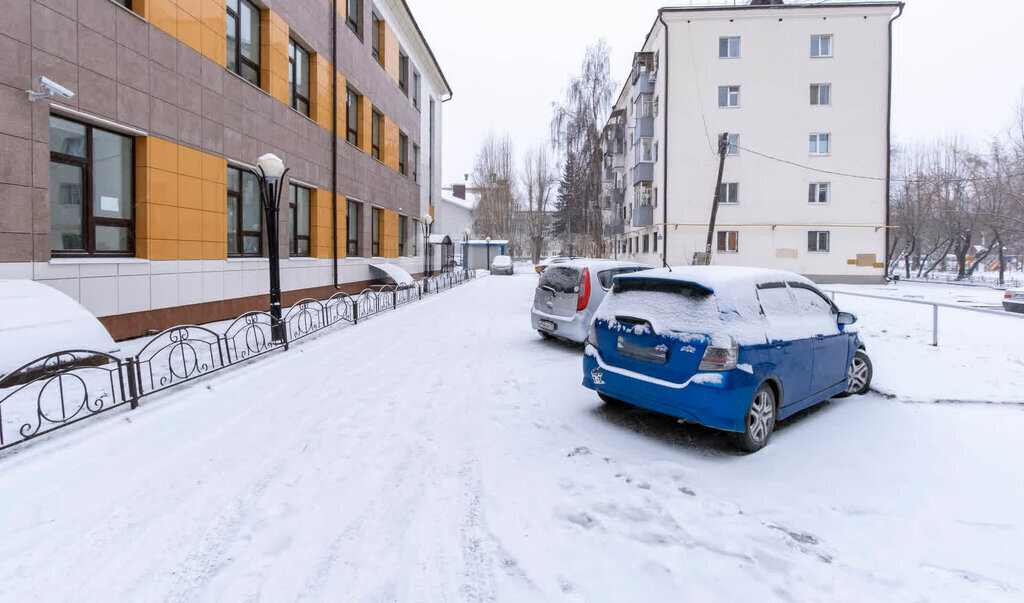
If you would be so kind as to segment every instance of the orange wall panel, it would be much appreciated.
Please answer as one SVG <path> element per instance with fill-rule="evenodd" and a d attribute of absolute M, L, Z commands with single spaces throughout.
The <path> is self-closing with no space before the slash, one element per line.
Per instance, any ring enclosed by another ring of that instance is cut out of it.
<path fill-rule="evenodd" d="M 383 34 L 382 38 L 383 46 L 382 51 L 384 59 L 384 68 L 397 84 L 399 80 L 399 46 L 397 37 L 393 30 L 387 23 L 383 23 Z"/>

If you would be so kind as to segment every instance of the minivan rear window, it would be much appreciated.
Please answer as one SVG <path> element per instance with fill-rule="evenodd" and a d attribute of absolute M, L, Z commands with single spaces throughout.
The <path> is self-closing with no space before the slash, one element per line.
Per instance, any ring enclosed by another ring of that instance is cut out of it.
<path fill-rule="evenodd" d="M 575 293 L 580 284 L 581 278 L 581 272 L 576 268 L 560 266 L 549 266 L 541 272 L 539 284 L 539 287 L 547 287 L 559 293 Z"/>

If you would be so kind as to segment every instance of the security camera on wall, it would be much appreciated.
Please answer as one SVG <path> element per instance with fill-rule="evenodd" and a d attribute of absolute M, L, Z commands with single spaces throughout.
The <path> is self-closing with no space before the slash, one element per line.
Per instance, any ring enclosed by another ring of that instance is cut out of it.
<path fill-rule="evenodd" d="M 75 93 L 54 81 L 44 76 L 38 76 L 36 80 L 37 86 L 41 91 L 28 90 L 29 100 L 33 102 L 43 98 L 57 98 L 63 100 L 68 100 L 74 97 Z"/>

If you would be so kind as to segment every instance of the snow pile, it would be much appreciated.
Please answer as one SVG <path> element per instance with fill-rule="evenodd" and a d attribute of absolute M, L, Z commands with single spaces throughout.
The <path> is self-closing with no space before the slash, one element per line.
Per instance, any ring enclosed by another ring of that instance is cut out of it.
<path fill-rule="evenodd" d="M 371 264 L 371 267 L 378 270 L 394 280 L 397 285 L 402 286 L 411 286 L 416 282 L 409 273 L 401 267 L 391 263 L 381 263 L 379 264 Z"/>
<path fill-rule="evenodd" d="M 117 346 L 101 323 L 82 306 L 62 292 L 43 284 L 26 280 L 0 280 L 0 377 L 48 354 L 65 350 L 83 350 L 110 353 L 117 350 Z"/>

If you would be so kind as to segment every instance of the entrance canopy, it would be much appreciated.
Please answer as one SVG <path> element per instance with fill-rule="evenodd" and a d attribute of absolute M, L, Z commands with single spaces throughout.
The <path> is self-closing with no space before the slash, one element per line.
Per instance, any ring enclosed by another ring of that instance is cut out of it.
<path fill-rule="evenodd" d="M 395 281 L 399 285 L 413 285 L 415 282 L 412 276 L 402 268 L 392 263 L 381 263 L 379 264 L 371 264 L 371 267 L 383 273 Z"/>

